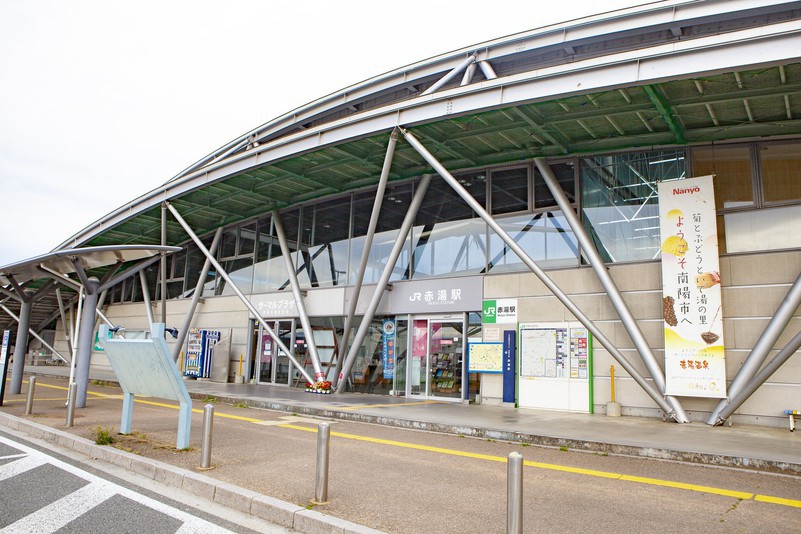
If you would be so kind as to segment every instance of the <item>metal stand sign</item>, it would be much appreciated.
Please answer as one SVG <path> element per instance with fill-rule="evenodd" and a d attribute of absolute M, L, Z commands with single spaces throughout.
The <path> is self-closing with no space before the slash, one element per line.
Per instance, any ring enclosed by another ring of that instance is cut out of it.
<path fill-rule="evenodd" d="M 4 394 L 8 363 L 8 352 L 10 336 L 10 330 L 5 330 L 3 334 L 2 344 L 2 348 L 0 348 L 0 372 L 2 373 L 0 376 L 0 406 L 3 405 Z"/>

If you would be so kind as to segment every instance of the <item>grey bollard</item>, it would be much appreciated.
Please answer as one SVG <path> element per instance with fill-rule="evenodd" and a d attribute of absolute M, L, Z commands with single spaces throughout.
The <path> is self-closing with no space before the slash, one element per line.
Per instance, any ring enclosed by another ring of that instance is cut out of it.
<path fill-rule="evenodd" d="M 67 410 L 66 422 L 66 426 L 69 428 L 74 425 L 74 416 L 76 400 L 77 386 L 77 382 L 72 382 L 69 387 Z"/>
<path fill-rule="evenodd" d="M 315 498 L 313 502 L 316 504 L 328 504 L 328 478 L 330 425 L 326 422 L 323 422 L 318 425 L 317 442 L 316 488 L 315 489 Z"/>
<path fill-rule="evenodd" d="M 32 413 L 34 394 L 35 387 L 36 381 L 36 377 L 32 375 L 29 379 L 29 385 L 27 395 L 26 406 L 25 411 L 25 415 L 29 415 Z"/>
<path fill-rule="evenodd" d="M 207 469 L 211 467 L 211 457 L 212 439 L 213 427 L 214 407 L 211 403 L 204 406 L 203 432 L 201 458 L 201 468 L 205 468 Z"/>
<path fill-rule="evenodd" d="M 506 534 L 522 534 L 523 530 L 523 509 L 522 504 L 523 476 L 522 470 L 523 462 L 523 456 L 518 452 L 513 452 L 508 455 L 507 470 L 507 521 Z"/>

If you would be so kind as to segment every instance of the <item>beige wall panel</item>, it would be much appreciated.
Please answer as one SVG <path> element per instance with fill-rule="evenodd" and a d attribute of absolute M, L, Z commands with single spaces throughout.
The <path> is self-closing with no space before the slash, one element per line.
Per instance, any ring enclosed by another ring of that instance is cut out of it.
<path fill-rule="evenodd" d="M 484 299 L 510 298 L 515 298 L 519 296 L 521 292 L 520 285 L 520 274 L 506 274 L 500 275 L 485 276 L 483 281 L 484 287 Z"/>
<path fill-rule="evenodd" d="M 722 279 L 724 284 L 733 286 L 793 283 L 801 272 L 801 252 L 783 252 L 770 254 L 753 254 L 727 257 L 730 266 L 727 278 Z"/>
<path fill-rule="evenodd" d="M 772 317 L 790 289 L 789 284 L 781 286 L 745 287 L 722 287 L 722 294 L 724 315 L 729 318 L 742 317 Z"/>
<path fill-rule="evenodd" d="M 648 263 L 642 263 L 610 266 L 609 271 L 616 285 L 620 291 L 633 291 L 659 289 L 660 291 L 662 286 L 661 273 L 661 265 L 657 262 L 650 262 Z"/>

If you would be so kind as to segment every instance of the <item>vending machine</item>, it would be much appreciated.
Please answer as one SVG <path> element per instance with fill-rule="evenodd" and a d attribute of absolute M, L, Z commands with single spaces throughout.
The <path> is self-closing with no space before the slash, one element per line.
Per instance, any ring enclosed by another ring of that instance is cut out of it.
<path fill-rule="evenodd" d="M 187 334 L 185 357 L 183 371 L 184 376 L 195 378 L 209 378 L 211 372 L 213 355 L 215 346 L 220 340 L 221 335 L 219 331 L 202 330 L 193 328 Z"/>

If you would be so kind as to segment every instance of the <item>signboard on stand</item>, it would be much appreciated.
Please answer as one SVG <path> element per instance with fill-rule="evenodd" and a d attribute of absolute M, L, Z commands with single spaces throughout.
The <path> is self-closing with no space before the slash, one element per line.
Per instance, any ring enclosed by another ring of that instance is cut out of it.
<path fill-rule="evenodd" d="M 659 183 L 659 203 L 663 288 L 663 309 L 665 350 L 666 395 L 719 398 L 726 398 L 726 371 L 724 349 L 718 246 L 713 177 L 706 176 L 697 178 Z"/>
<path fill-rule="evenodd" d="M 10 330 L 4 330 L 2 340 L 2 345 L 0 348 L 0 372 L 2 373 L 0 376 L 0 406 L 3 405 L 4 394 L 8 364 L 9 360 L 8 356 L 10 336 Z"/>

